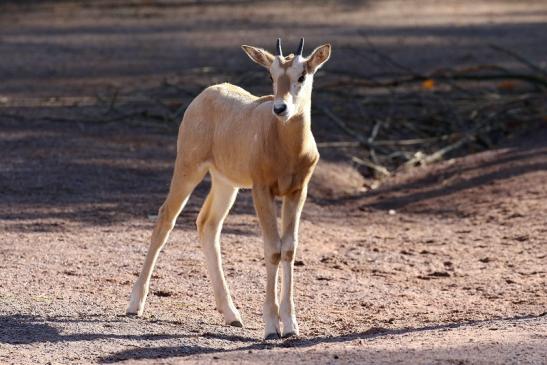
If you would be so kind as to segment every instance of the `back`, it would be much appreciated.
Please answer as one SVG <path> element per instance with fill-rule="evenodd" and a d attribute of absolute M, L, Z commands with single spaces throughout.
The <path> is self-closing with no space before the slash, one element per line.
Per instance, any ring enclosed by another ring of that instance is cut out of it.
<path fill-rule="evenodd" d="M 272 96 L 256 97 L 245 90 L 234 85 L 224 83 L 207 88 L 193 100 L 186 111 L 179 132 L 179 152 L 185 159 L 198 160 L 211 164 L 214 170 L 223 175 L 233 183 L 241 187 L 251 187 L 251 183 L 249 167 L 249 162 L 253 152 L 253 146 L 261 142 L 256 139 L 263 134 L 262 128 L 269 128 L 272 119 L 271 108 Z M 191 150 L 184 145 L 192 145 Z M 184 141 L 193 141 L 187 144 Z"/>

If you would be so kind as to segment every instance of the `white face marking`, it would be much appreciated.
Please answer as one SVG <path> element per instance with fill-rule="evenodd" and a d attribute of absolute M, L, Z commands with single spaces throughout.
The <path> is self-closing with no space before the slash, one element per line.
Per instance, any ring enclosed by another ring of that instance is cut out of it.
<path fill-rule="evenodd" d="M 296 113 L 300 91 L 310 83 L 311 75 L 306 75 L 303 83 L 297 81 L 303 75 L 305 68 L 305 59 L 298 55 L 293 61 L 290 67 L 284 69 L 279 57 L 276 57 L 270 68 L 270 72 L 273 80 L 273 90 L 275 95 L 272 113 L 279 119 L 285 121 L 291 118 Z M 275 110 L 284 110 L 278 114 Z"/>

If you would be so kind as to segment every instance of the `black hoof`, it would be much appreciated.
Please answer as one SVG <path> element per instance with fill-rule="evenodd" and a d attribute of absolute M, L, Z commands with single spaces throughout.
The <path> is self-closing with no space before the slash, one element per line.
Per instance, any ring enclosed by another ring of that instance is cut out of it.
<path fill-rule="evenodd" d="M 290 332 L 286 333 L 281 337 L 285 339 L 290 338 L 294 338 L 298 336 L 295 332 Z"/>
<path fill-rule="evenodd" d="M 267 335 L 266 336 L 264 340 L 266 341 L 277 340 L 281 337 L 280 336 L 279 333 L 271 333 Z"/>
<path fill-rule="evenodd" d="M 243 326 L 242 322 L 238 320 L 234 320 L 236 321 L 233 321 L 229 324 L 230 326 L 242 328 Z"/>
<path fill-rule="evenodd" d="M 126 316 L 133 317 L 137 317 L 138 315 L 138 313 L 136 313 L 126 312 Z"/>

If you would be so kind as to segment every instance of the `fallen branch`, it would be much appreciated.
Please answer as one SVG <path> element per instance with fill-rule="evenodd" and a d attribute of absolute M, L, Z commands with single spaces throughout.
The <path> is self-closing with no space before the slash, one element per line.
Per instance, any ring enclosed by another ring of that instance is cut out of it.
<path fill-rule="evenodd" d="M 426 165 L 440 160 L 448 153 L 457 149 L 461 147 L 467 143 L 475 139 L 477 136 L 469 134 L 464 137 L 456 142 L 444 147 L 437 151 L 429 155 L 425 155 L 419 152 L 415 154 L 415 157 L 410 160 L 403 165 L 405 169 L 416 166 L 417 164 L 422 165 Z"/>
<path fill-rule="evenodd" d="M 359 147 L 361 143 L 357 142 L 349 141 L 348 142 L 344 141 L 337 141 L 333 142 L 320 142 L 316 143 L 317 147 L 320 148 L 344 148 Z"/>
<path fill-rule="evenodd" d="M 319 106 L 323 113 L 343 130 L 347 134 L 351 136 L 357 140 L 361 145 L 368 148 L 370 145 L 367 138 L 363 135 L 355 131 L 346 124 L 343 120 L 338 117 L 328 108 L 323 106 Z"/>
<path fill-rule="evenodd" d="M 456 81 L 524 81 L 547 89 L 547 79 L 539 76 L 528 74 L 511 73 L 493 74 L 469 74 L 459 73 L 456 71 L 451 71 L 454 73 L 444 74 L 434 73 L 421 76 L 406 76 L 395 79 L 385 80 L 374 80 L 358 78 L 349 78 L 345 80 L 338 80 L 329 84 L 321 85 L 325 88 L 335 88 L 351 86 L 374 88 L 398 87 L 407 84 L 422 82 L 428 80 L 435 80 L 439 82 Z"/>
<path fill-rule="evenodd" d="M 505 54 L 515 59 L 521 63 L 525 65 L 533 71 L 538 72 L 546 76 L 547 76 L 547 70 L 544 69 L 536 65 L 522 56 L 512 51 L 502 47 L 498 45 L 490 44 L 489 47 L 497 51 Z"/>
<path fill-rule="evenodd" d="M 382 176 L 387 177 L 391 175 L 389 171 L 384 167 L 376 164 L 369 160 L 364 159 L 354 156 L 352 156 L 352 161 L 360 165 L 362 165 L 372 169 L 377 172 L 381 174 Z"/>

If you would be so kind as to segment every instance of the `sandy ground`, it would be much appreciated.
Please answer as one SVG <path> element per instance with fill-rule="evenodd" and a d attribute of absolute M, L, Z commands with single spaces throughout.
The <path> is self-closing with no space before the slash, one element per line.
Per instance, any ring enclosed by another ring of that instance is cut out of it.
<path fill-rule="evenodd" d="M 296 298 L 301 338 L 263 343 L 261 315 L 264 280 L 261 243 L 249 191 L 240 194 L 223 232 L 224 267 L 235 302 L 244 317 L 245 329 L 226 327 L 217 313 L 193 223 L 208 188 L 207 180 L 196 190 L 161 256 L 152 284 L 144 319 L 124 317 L 130 290 L 145 257 L 154 216 L 166 193 L 175 152 L 176 137 L 173 128 L 115 123 L 70 123 L 71 117 L 99 106 L 85 106 L 89 98 L 117 87 L 141 90 L 185 69 L 205 64 L 244 67 L 237 47 L 246 36 L 257 44 L 270 39 L 272 33 L 292 34 L 286 27 L 296 16 L 289 7 L 239 5 L 235 8 L 178 6 L 135 8 L 129 2 L 113 7 L 98 1 L 86 7 L 45 2 L 41 6 L 17 7 L 6 3 L 2 11 L 0 109 L 0 349 L 0 363 L 195 363 L 277 363 L 281 361 L 309 363 L 546 364 L 547 352 L 547 131 L 537 130 L 494 150 L 399 174 L 378 190 L 363 191 L 367 183 L 348 165 L 336 161 L 327 151 L 314 179 L 304 214 L 296 270 Z M 358 26 L 377 31 L 373 37 L 389 50 L 401 48 L 401 57 L 413 61 L 418 53 L 434 64 L 446 61 L 464 65 L 466 52 L 473 50 L 473 60 L 490 58 L 490 52 L 477 46 L 495 40 L 518 48 L 539 63 L 546 58 L 540 44 L 547 8 L 540 2 L 496 2 L 489 8 L 475 2 L 447 2 L 446 7 L 430 0 L 417 9 L 414 2 L 364 2 L 358 7 L 346 2 L 303 7 L 312 13 L 300 27 L 314 43 L 330 37 L 341 46 L 358 43 Z M 347 67 L 342 56 L 333 60 L 333 69 Z M 448 47 L 461 59 L 444 52 Z M 185 47 L 172 47 L 175 39 Z"/>
<path fill-rule="evenodd" d="M 263 296 L 264 274 L 258 228 L 248 192 L 241 194 L 224 228 L 223 248 L 227 278 L 246 325 L 244 329 L 225 327 L 214 305 L 193 223 L 207 186 L 203 183 L 181 217 L 158 265 L 144 319 L 123 317 L 130 289 L 143 260 L 153 223 L 148 217 L 160 204 L 169 179 L 169 156 L 174 151 L 175 137 L 136 128 L 130 131 L 95 129 L 84 131 L 50 122 L 32 127 L 12 123 L 0 135 L 9 152 L 1 157 L 3 202 L 0 212 L 1 221 L 0 308 L 0 361 L 8 363 L 43 363 L 114 362 L 126 359 L 165 362 L 214 360 L 275 362 L 282 358 L 307 362 L 359 362 L 476 363 L 544 363 L 547 352 L 546 205 L 547 151 L 544 135 L 526 138 L 525 143 L 456 160 L 404 175 L 378 190 L 333 201 L 313 193 L 330 180 L 315 179 L 303 220 L 298 258 L 296 291 L 302 339 L 262 344 L 261 302 Z M 73 149 L 85 141 L 87 149 Z M 32 139 L 35 145 L 31 151 L 26 147 Z"/>

